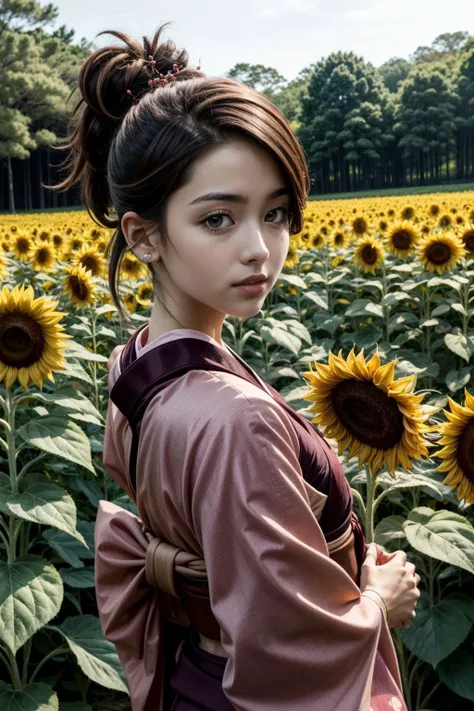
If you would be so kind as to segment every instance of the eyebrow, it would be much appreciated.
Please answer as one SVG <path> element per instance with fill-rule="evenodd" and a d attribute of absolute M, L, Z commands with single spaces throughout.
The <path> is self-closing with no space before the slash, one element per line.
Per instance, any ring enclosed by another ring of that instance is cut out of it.
<path fill-rule="evenodd" d="M 232 202 L 244 204 L 248 204 L 248 199 L 246 196 L 237 194 L 218 192 L 210 192 L 199 197 L 192 201 L 189 205 L 192 205 L 203 202 L 220 201 Z M 277 189 L 268 195 L 267 199 L 270 199 L 285 195 L 289 195 L 289 190 L 286 186 Z"/>

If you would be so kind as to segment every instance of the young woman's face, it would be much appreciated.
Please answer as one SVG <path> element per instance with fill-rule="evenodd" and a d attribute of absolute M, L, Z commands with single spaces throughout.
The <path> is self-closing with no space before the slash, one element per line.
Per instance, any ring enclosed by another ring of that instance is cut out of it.
<path fill-rule="evenodd" d="M 160 297 L 174 316 L 189 328 L 211 329 L 222 323 L 226 315 L 246 318 L 258 313 L 282 269 L 289 248 L 289 226 L 288 221 L 289 195 L 285 185 L 284 175 L 275 159 L 264 149 L 249 140 L 237 139 L 213 150 L 196 162 L 191 182 L 171 195 L 167 207 L 166 222 L 169 241 L 158 242 L 159 259 L 153 259 Z M 268 279 L 259 293 L 251 293 L 234 285 L 243 279 L 263 273 Z M 222 193 L 228 197 L 211 197 L 210 193 Z M 159 300 L 153 302 L 160 309 Z"/>

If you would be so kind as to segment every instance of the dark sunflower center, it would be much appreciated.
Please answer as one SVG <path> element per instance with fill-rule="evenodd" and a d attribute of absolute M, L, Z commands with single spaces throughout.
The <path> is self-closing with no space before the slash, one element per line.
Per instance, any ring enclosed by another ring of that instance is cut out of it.
<path fill-rule="evenodd" d="M 86 299 L 89 292 L 87 284 L 76 276 L 74 275 L 70 275 L 69 280 L 69 284 L 72 291 L 75 297 L 82 301 Z"/>
<path fill-rule="evenodd" d="M 49 259 L 49 252 L 47 248 L 40 248 L 37 252 L 36 257 L 37 263 L 43 265 L 47 263 Z"/>
<path fill-rule="evenodd" d="M 459 438 L 458 446 L 457 459 L 465 477 L 474 483 L 474 417 L 467 425 Z"/>
<path fill-rule="evenodd" d="M 405 229 L 401 229 L 394 233 L 392 237 L 392 242 L 395 248 L 402 250 L 410 249 L 412 242 L 412 236 L 409 231 Z"/>
<path fill-rule="evenodd" d="M 440 218 L 439 225 L 442 227 L 448 227 L 451 223 L 451 218 L 449 215 L 445 215 Z"/>
<path fill-rule="evenodd" d="M 365 220 L 362 218 L 356 218 L 353 223 L 353 230 L 358 234 L 363 234 L 365 233 L 367 228 L 367 224 Z"/>
<path fill-rule="evenodd" d="M 449 246 L 441 242 L 435 242 L 428 247 L 427 253 L 427 257 L 429 261 L 435 264 L 441 265 L 447 263 L 451 257 L 451 250 Z"/>
<path fill-rule="evenodd" d="M 403 219 L 408 220 L 409 220 L 414 216 L 415 212 L 415 211 L 413 207 L 408 207 L 403 210 L 402 215 Z"/>
<path fill-rule="evenodd" d="M 377 257 L 377 251 L 373 246 L 369 245 L 365 245 L 361 252 L 361 256 L 364 262 L 369 265 L 375 264 Z"/>
<path fill-rule="evenodd" d="M 335 245 L 339 246 L 343 244 L 344 240 L 344 236 L 341 234 L 336 234 L 335 239 L 334 238 Z"/>
<path fill-rule="evenodd" d="M 355 438 L 368 446 L 384 450 L 391 449 L 400 442 L 403 434 L 403 416 L 399 409 L 396 401 L 388 396 L 373 383 L 369 381 L 360 381 L 349 379 L 341 382 L 332 392 L 332 400 L 335 411 L 340 421 Z"/>
<path fill-rule="evenodd" d="M 25 238 L 19 238 L 17 241 L 17 248 L 20 253 L 25 253 L 29 251 L 29 240 Z"/>
<path fill-rule="evenodd" d="M 474 230 L 468 230 L 463 234 L 462 238 L 464 246 L 466 250 L 472 253 L 474 253 Z"/>
<path fill-rule="evenodd" d="M 0 314 L 0 361 L 9 366 L 20 368 L 30 366 L 38 361 L 42 356 L 44 345 L 44 339 L 43 332 L 40 325 L 30 317 L 24 314 L 14 313 Z"/>
<path fill-rule="evenodd" d="M 432 205 L 430 208 L 430 213 L 432 216 L 436 216 L 439 214 L 440 210 L 439 206 L 437 205 Z"/>
<path fill-rule="evenodd" d="M 80 261 L 82 266 L 87 270 L 91 271 L 93 276 L 97 276 L 98 272 L 98 264 L 96 259 L 91 255 L 84 255 Z"/>

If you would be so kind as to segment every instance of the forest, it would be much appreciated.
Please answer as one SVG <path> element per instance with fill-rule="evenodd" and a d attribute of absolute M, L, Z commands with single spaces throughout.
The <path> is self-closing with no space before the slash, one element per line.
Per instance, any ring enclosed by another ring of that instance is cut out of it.
<path fill-rule="evenodd" d="M 395 56 L 377 68 L 352 52 L 335 52 L 302 69 L 296 78 L 289 81 L 271 66 L 238 63 L 224 75 L 246 83 L 269 96 L 290 121 L 307 154 L 311 178 L 311 195 L 413 186 L 436 185 L 453 182 L 461 184 L 474 180 L 474 39 L 466 30 L 438 35 L 430 46 L 419 46 L 408 59 Z M 75 32 L 64 25 L 52 30 L 59 11 L 53 4 L 41 5 L 34 0 L 0 0 L 0 210 L 7 212 L 80 206 L 79 188 L 60 193 L 48 190 L 43 186 L 59 181 L 64 152 L 57 149 L 67 141 L 67 118 L 78 99 L 76 84 L 81 61 L 97 47 L 83 37 L 79 42 L 74 37 Z"/>

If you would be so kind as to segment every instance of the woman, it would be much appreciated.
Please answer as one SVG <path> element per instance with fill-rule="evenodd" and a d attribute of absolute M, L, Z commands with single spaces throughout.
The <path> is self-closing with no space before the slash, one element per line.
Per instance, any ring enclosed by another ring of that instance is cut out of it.
<path fill-rule="evenodd" d="M 321 434 L 293 410 L 221 338 L 226 315 L 247 319 L 258 313 L 283 267 L 291 233 L 300 232 L 310 183 L 304 154 L 284 115 L 263 95 L 231 79 L 211 78 L 188 66 L 188 53 L 160 40 L 164 25 L 143 46 L 121 33 L 111 32 L 125 43 L 98 49 L 85 60 L 79 76 L 80 99 L 71 122 L 69 176 L 58 188 L 83 180 L 82 195 L 87 208 L 100 224 L 116 228 L 110 247 L 109 283 L 113 300 L 119 308 L 118 277 L 122 256 L 129 250 L 149 266 L 155 293 L 150 322 L 133 333 L 125 349 L 111 356 L 103 464 L 137 506 L 139 518 L 105 501 L 100 503 L 96 528 L 96 587 L 103 634 L 115 644 L 129 684 L 133 711 L 233 709 L 244 711 L 340 711 L 405 709 L 389 627 L 408 625 L 414 613 L 420 579 L 402 551 L 389 555 L 374 545 L 366 549 L 340 463 Z"/>

